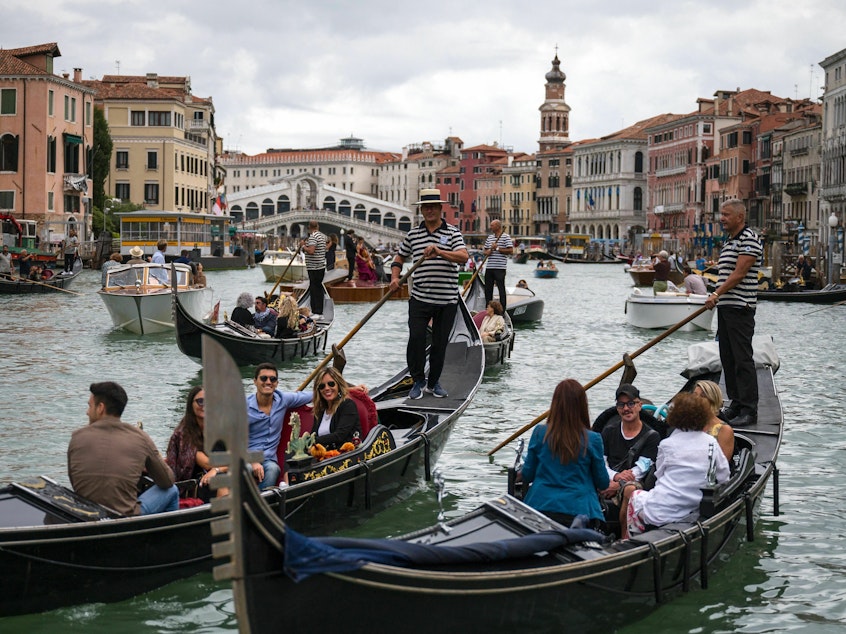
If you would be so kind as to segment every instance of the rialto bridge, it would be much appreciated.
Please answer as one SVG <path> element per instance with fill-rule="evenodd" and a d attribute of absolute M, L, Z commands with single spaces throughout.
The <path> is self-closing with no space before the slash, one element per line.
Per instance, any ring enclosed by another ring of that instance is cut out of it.
<path fill-rule="evenodd" d="M 307 234 L 307 225 L 310 220 L 317 220 L 321 226 L 321 231 L 327 235 L 333 233 L 341 234 L 352 229 L 371 244 L 399 242 L 415 222 L 415 211 L 365 195 L 325 185 L 323 178 L 310 174 L 300 174 L 276 179 L 271 184 L 227 195 L 227 200 L 229 212 L 233 226 L 279 237 L 299 237 Z"/>

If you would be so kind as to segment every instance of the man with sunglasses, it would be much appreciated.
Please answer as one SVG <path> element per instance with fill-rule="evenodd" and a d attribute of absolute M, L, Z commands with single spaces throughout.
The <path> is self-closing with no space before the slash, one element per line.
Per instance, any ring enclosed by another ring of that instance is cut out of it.
<path fill-rule="evenodd" d="M 641 411 L 642 403 L 638 389 L 630 384 L 621 384 L 615 393 L 616 401 L 615 407 L 619 418 L 619 422 L 610 421 L 601 431 L 605 451 L 608 473 L 611 480 L 609 488 L 602 492 L 604 497 L 609 498 L 617 496 L 623 483 L 630 482 L 641 482 L 656 459 L 660 434 L 641 420 Z"/>
<path fill-rule="evenodd" d="M 278 370 L 273 363 L 262 363 L 257 366 L 254 373 L 254 382 L 257 392 L 247 397 L 249 429 L 248 450 L 263 453 L 263 462 L 252 463 L 252 471 L 259 483 L 259 487 L 263 490 L 276 485 L 281 475 L 281 469 L 277 461 L 277 450 L 281 437 L 282 426 L 287 410 L 305 405 L 313 399 L 311 391 L 284 392 L 278 389 Z"/>

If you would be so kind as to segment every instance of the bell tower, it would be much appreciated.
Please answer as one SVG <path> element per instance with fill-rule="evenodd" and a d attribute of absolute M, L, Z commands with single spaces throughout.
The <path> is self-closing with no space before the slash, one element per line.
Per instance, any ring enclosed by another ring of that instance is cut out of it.
<path fill-rule="evenodd" d="M 539 107 L 540 115 L 540 130 L 539 151 L 564 148 L 571 143 L 569 137 L 569 122 L 570 108 L 565 101 L 565 85 L 566 75 L 560 68 L 560 61 L 557 55 L 557 45 L 556 53 L 552 63 L 552 68 L 545 76 L 546 81 L 545 90 L 545 102 Z"/>

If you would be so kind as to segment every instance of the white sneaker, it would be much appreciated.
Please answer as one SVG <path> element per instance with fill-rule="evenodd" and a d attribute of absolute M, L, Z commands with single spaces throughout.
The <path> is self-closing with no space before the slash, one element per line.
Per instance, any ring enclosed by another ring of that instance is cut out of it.
<path fill-rule="evenodd" d="M 321 314 L 312 314 L 311 317 L 314 321 L 322 321 L 323 319 L 323 315 Z"/>

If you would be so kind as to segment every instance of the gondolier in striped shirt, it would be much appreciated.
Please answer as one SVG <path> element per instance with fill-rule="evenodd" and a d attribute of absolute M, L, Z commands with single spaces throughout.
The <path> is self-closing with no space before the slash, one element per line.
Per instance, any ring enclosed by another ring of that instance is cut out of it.
<path fill-rule="evenodd" d="M 397 290 L 403 263 L 408 260 L 425 260 L 414 272 L 409 302 L 409 339 L 407 347 L 407 362 L 414 384 L 408 396 L 412 399 L 421 399 L 424 390 L 441 399 L 449 394 L 438 382 L 443 369 L 450 331 L 455 318 L 459 300 L 458 265 L 466 262 L 469 257 L 461 232 L 442 218 L 442 201 L 439 189 L 423 189 L 420 194 L 421 198 L 417 203 L 424 221 L 405 236 L 391 265 L 391 291 Z M 425 376 L 426 354 L 426 330 L 431 319 L 432 343 L 429 354 L 429 376 Z"/>
<path fill-rule="evenodd" d="M 496 219 L 491 222 L 490 227 L 492 234 L 488 236 L 483 248 L 487 260 L 485 274 L 485 300 L 486 306 L 493 298 L 493 288 L 496 283 L 503 309 L 506 309 L 506 302 L 505 281 L 508 258 L 513 252 L 513 241 L 509 234 L 503 231 L 501 221 Z"/>
<path fill-rule="evenodd" d="M 757 423 L 758 387 L 753 357 L 752 338 L 754 334 L 758 276 L 763 250 L 759 237 L 746 225 L 746 207 L 739 199 L 729 199 L 720 206 L 720 221 L 728 236 L 721 251 L 718 264 L 719 276 L 717 288 L 708 298 L 705 304 L 709 309 L 718 305 L 718 336 L 720 355 L 726 389 L 731 404 L 720 412 L 720 417 L 733 426 L 751 425 Z"/>
<path fill-rule="evenodd" d="M 323 316 L 324 294 L 323 284 L 326 264 L 326 237 L 319 229 L 318 221 L 312 220 L 309 224 L 309 235 L 301 244 L 302 250 L 305 254 L 306 267 L 309 279 L 310 306 L 313 320 L 321 320 Z"/>

